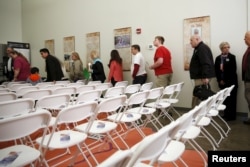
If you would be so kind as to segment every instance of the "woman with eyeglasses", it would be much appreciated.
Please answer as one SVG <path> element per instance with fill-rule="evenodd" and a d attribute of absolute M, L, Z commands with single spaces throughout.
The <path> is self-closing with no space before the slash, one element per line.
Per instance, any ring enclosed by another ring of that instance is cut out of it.
<path fill-rule="evenodd" d="M 226 109 L 224 111 L 224 119 L 227 121 L 231 121 L 236 119 L 236 111 L 237 93 L 238 83 L 237 74 L 237 70 L 236 59 L 235 55 L 231 54 L 230 51 L 230 44 L 227 42 L 223 42 L 219 45 L 220 51 L 221 49 L 221 54 L 216 57 L 215 62 L 215 68 L 216 76 L 219 88 L 222 89 L 235 85 L 235 86 L 231 92 L 231 95 L 224 101 L 224 105 L 226 105 Z"/>

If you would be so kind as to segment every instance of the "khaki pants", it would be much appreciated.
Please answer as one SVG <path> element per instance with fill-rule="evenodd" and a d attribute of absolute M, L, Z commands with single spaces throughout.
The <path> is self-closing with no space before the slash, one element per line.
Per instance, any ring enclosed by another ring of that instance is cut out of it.
<path fill-rule="evenodd" d="M 164 87 L 164 88 L 169 85 L 170 85 L 172 78 L 172 73 L 170 74 L 166 74 L 155 76 L 157 77 L 156 82 L 156 86 L 159 87 Z"/>

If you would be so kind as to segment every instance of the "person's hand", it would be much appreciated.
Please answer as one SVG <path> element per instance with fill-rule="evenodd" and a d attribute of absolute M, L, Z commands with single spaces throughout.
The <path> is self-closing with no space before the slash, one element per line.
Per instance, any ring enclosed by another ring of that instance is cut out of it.
<path fill-rule="evenodd" d="M 150 66 L 149 65 L 149 69 L 152 69 L 150 70 L 154 69 L 153 66 L 154 65 Z"/>
<path fill-rule="evenodd" d="M 209 83 L 209 79 L 207 78 L 203 78 L 202 81 L 203 84 L 206 85 Z"/>
<path fill-rule="evenodd" d="M 220 85 L 224 85 L 225 83 L 222 79 L 220 82 Z"/>

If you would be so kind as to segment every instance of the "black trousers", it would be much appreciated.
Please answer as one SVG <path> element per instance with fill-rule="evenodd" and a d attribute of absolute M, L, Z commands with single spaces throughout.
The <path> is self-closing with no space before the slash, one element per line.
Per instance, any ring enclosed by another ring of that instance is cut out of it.
<path fill-rule="evenodd" d="M 146 83 L 147 78 L 147 74 L 143 74 L 143 75 L 136 76 L 133 81 L 132 83 L 135 84 L 141 84 L 141 85 L 145 83 Z"/>

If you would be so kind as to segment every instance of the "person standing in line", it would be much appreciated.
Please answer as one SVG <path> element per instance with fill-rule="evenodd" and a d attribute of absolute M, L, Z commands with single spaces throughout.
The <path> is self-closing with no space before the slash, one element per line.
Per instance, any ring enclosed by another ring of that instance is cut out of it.
<path fill-rule="evenodd" d="M 108 78 L 108 82 L 111 82 L 114 87 L 116 83 L 116 82 L 123 81 L 123 73 L 122 62 L 122 58 L 120 56 L 118 51 L 116 50 L 112 50 L 110 55 L 111 57 L 108 65 L 110 69 Z"/>
<path fill-rule="evenodd" d="M 172 78 L 173 73 L 171 61 L 171 54 L 169 50 L 164 46 L 163 47 L 164 41 L 164 37 L 160 36 L 156 36 L 154 42 L 154 46 L 157 47 L 154 57 L 154 64 L 149 67 L 150 69 L 154 70 L 156 77 L 156 86 L 159 87 L 165 87 L 169 85 L 170 85 Z"/>
<path fill-rule="evenodd" d="M 245 98 L 248 104 L 248 108 L 249 110 L 248 115 L 248 119 L 242 122 L 245 124 L 246 124 L 250 125 L 250 31 L 247 31 L 245 34 L 245 38 L 244 38 L 246 46 L 248 47 L 243 56 L 242 63 L 242 80 L 244 81 L 245 91 Z"/>
<path fill-rule="evenodd" d="M 100 58 L 99 57 L 96 51 L 92 51 L 90 54 L 90 56 L 93 61 L 92 67 L 90 68 L 92 68 L 92 72 L 91 76 L 93 81 L 101 81 L 103 84 L 106 79 L 105 73 L 104 70 L 103 65 Z"/>
<path fill-rule="evenodd" d="M 26 81 L 30 73 L 30 64 L 25 56 L 21 54 L 21 53 L 14 50 L 10 52 L 10 55 L 13 60 L 13 64 L 14 76 L 12 81 Z"/>
<path fill-rule="evenodd" d="M 147 74 L 145 68 L 145 60 L 143 56 L 140 51 L 140 46 L 136 44 L 131 46 L 132 59 L 131 70 L 133 81 L 132 83 L 135 84 L 141 84 L 141 85 L 145 83 L 147 79 Z"/>
<path fill-rule="evenodd" d="M 233 85 L 234 85 L 234 87 L 230 94 L 226 99 L 223 104 L 228 107 L 224 110 L 224 114 L 223 118 L 227 121 L 236 120 L 236 110 L 237 96 L 238 80 L 236 71 L 237 71 L 236 59 L 235 55 L 231 54 L 230 51 L 230 46 L 228 42 L 223 42 L 219 45 L 220 51 L 221 49 L 221 54 L 216 57 L 215 62 L 215 71 L 218 84 L 219 88 L 222 89 L 229 87 Z"/>
<path fill-rule="evenodd" d="M 14 48 L 13 48 L 9 46 L 8 46 L 6 50 L 8 57 L 8 59 L 5 65 L 5 74 L 7 78 L 8 81 L 12 81 L 14 77 L 13 64 L 13 60 L 10 55 L 11 52 L 14 51 Z"/>
<path fill-rule="evenodd" d="M 199 35 L 192 35 L 190 39 L 190 43 L 192 47 L 194 50 L 191 60 L 189 68 L 190 78 L 194 80 L 194 87 L 197 86 L 202 85 L 206 85 L 210 86 L 209 83 L 211 79 L 211 78 L 215 77 L 215 72 L 213 56 L 210 48 L 204 43 Z M 193 108 L 200 103 L 200 101 L 198 97 L 193 96 L 192 101 L 192 108 Z"/>
<path fill-rule="evenodd" d="M 78 53 L 77 52 L 73 52 L 71 55 L 72 62 L 70 66 L 70 79 L 72 82 L 76 82 L 78 80 L 84 79 L 83 74 L 83 64 Z"/>
<path fill-rule="evenodd" d="M 62 67 L 60 61 L 54 56 L 52 56 L 47 48 L 42 48 L 44 49 L 40 49 L 40 53 L 42 57 L 43 58 L 45 59 L 45 63 L 46 67 L 47 77 L 46 82 L 54 82 L 62 80 L 62 79 L 64 76 L 62 69 Z"/>

